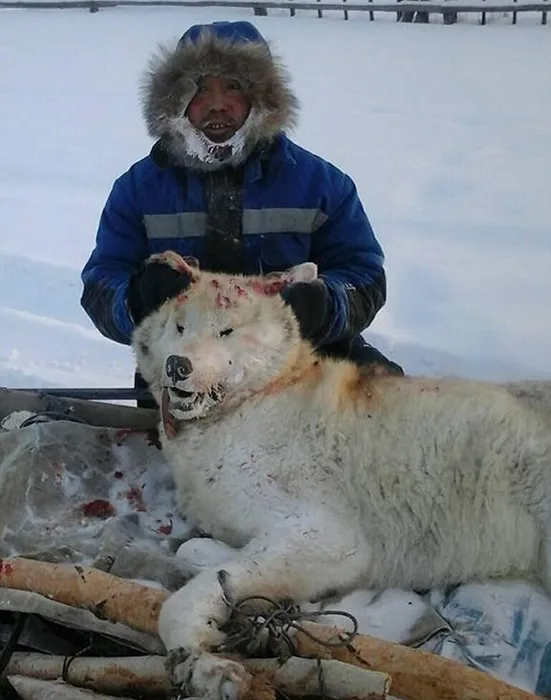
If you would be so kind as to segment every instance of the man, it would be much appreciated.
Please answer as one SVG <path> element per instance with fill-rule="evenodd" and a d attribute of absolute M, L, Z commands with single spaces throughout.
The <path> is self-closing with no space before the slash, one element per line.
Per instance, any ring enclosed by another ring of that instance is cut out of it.
<path fill-rule="evenodd" d="M 143 112 L 149 133 L 156 141 L 150 153 L 116 180 L 101 216 L 95 248 L 82 273 L 84 288 L 81 304 L 104 336 L 128 345 L 134 325 L 168 298 L 186 287 L 187 280 L 163 264 L 143 265 L 150 254 L 170 249 L 197 259 L 203 269 L 232 273 L 257 274 L 283 270 L 306 260 L 317 263 L 320 275 L 316 282 L 291 285 L 281 292 L 296 314 L 302 333 L 322 352 L 349 358 L 387 373 L 402 374 L 401 368 L 365 342 L 359 333 L 370 324 L 386 299 L 384 257 L 350 178 L 334 166 L 290 141 L 284 133 L 296 123 L 298 107 L 287 72 L 253 24 L 241 21 L 192 26 L 173 48 L 163 47 L 153 59 L 142 86 Z"/>

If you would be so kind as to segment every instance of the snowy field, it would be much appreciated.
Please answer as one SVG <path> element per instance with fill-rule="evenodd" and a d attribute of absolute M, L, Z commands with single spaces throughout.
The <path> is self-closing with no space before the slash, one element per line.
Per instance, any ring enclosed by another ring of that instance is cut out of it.
<path fill-rule="evenodd" d="M 539 16 L 519 16 L 519 24 L 403 25 L 389 17 L 371 23 L 357 14 L 347 23 L 337 16 L 318 19 L 310 15 L 255 17 L 244 9 L 111 9 L 94 14 L 83 11 L 0 10 L 0 132 L 2 136 L 2 165 L 0 175 L 0 386 L 130 385 L 133 366 L 130 350 L 101 338 L 80 308 L 80 270 L 92 249 L 99 214 L 114 179 L 151 148 L 140 114 L 136 87 L 155 43 L 180 35 L 190 24 L 218 19 L 252 19 L 290 65 L 303 109 L 295 140 L 331 160 L 354 177 L 375 230 L 387 254 L 389 301 L 366 336 L 412 373 L 453 374 L 490 378 L 551 376 L 551 196 L 551 76 L 551 28 L 538 25 Z"/>

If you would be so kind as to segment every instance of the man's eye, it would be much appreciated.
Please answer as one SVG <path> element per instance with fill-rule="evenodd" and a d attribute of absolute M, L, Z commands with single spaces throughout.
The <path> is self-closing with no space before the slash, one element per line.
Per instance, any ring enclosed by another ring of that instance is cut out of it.
<path fill-rule="evenodd" d="M 221 331 L 220 330 L 219 337 L 223 337 L 228 336 L 232 334 L 234 329 L 232 328 L 228 328 Z"/>
<path fill-rule="evenodd" d="M 183 325 L 176 323 L 176 329 L 179 334 L 183 334 L 185 328 Z"/>

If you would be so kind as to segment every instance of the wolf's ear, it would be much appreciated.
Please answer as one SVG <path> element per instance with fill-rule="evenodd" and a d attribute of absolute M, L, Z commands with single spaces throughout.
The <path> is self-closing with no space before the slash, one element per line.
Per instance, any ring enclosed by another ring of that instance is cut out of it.
<path fill-rule="evenodd" d="M 200 264 L 199 261 L 196 257 L 190 256 L 185 256 L 182 258 L 186 264 L 197 270 L 201 269 L 200 268 Z"/>
<path fill-rule="evenodd" d="M 312 262 L 306 262 L 282 271 L 270 273 L 264 277 L 272 281 L 278 280 L 285 284 L 292 284 L 298 282 L 311 282 L 317 278 L 317 265 Z"/>
<path fill-rule="evenodd" d="M 303 282 L 310 282 L 318 278 L 318 269 L 316 264 L 312 262 L 306 262 L 295 266 L 283 273 L 285 278 L 288 283 Z"/>
<path fill-rule="evenodd" d="M 317 264 L 310 262 L 306 262 L 283 271 L 270 273 L 260 278 L 254 279 L 250 285 L 257 292 L 267 296 L 273 296 L 282 292 L 282 290 L 298 282 L 313 282 L 317 277 Z"/>
<path fill-rule="evenodd" d="M 147 263 L 152 263 L 154 262 L 163 264 L 189 278 L 191 283 L 196 282 L 199 277 L 199 261 L 193 257 L 183 257 L 171 250 L 167 250 L 162 253 L 152 255 L 148 258 Z"/>

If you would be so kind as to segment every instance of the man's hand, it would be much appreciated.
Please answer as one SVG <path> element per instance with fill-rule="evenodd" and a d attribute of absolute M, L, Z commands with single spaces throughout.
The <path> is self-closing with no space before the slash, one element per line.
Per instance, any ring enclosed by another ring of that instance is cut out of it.
<path fill-rule="evenodd" d="M 160 307 L 167 299 L 175 297 L 189 287 L 190 281 L 189 277 L 160 262 L 154 262 L 146 263 L 135 273 L 131 277 L 128 284 L 127 301 L 130 312 L 136 325 L 140 323 L 145 317 Z"/>
<path fill-rule="evenodd" d="M 281 295 L 285 301 L 292 309 L 299 323 L 301 336 L 310 341 L 317 347 L 323 340 L 329 304 L 329 293 L 325 284 L 320 278 L 310 282 L 296 282 L 283 289 Z"/>

